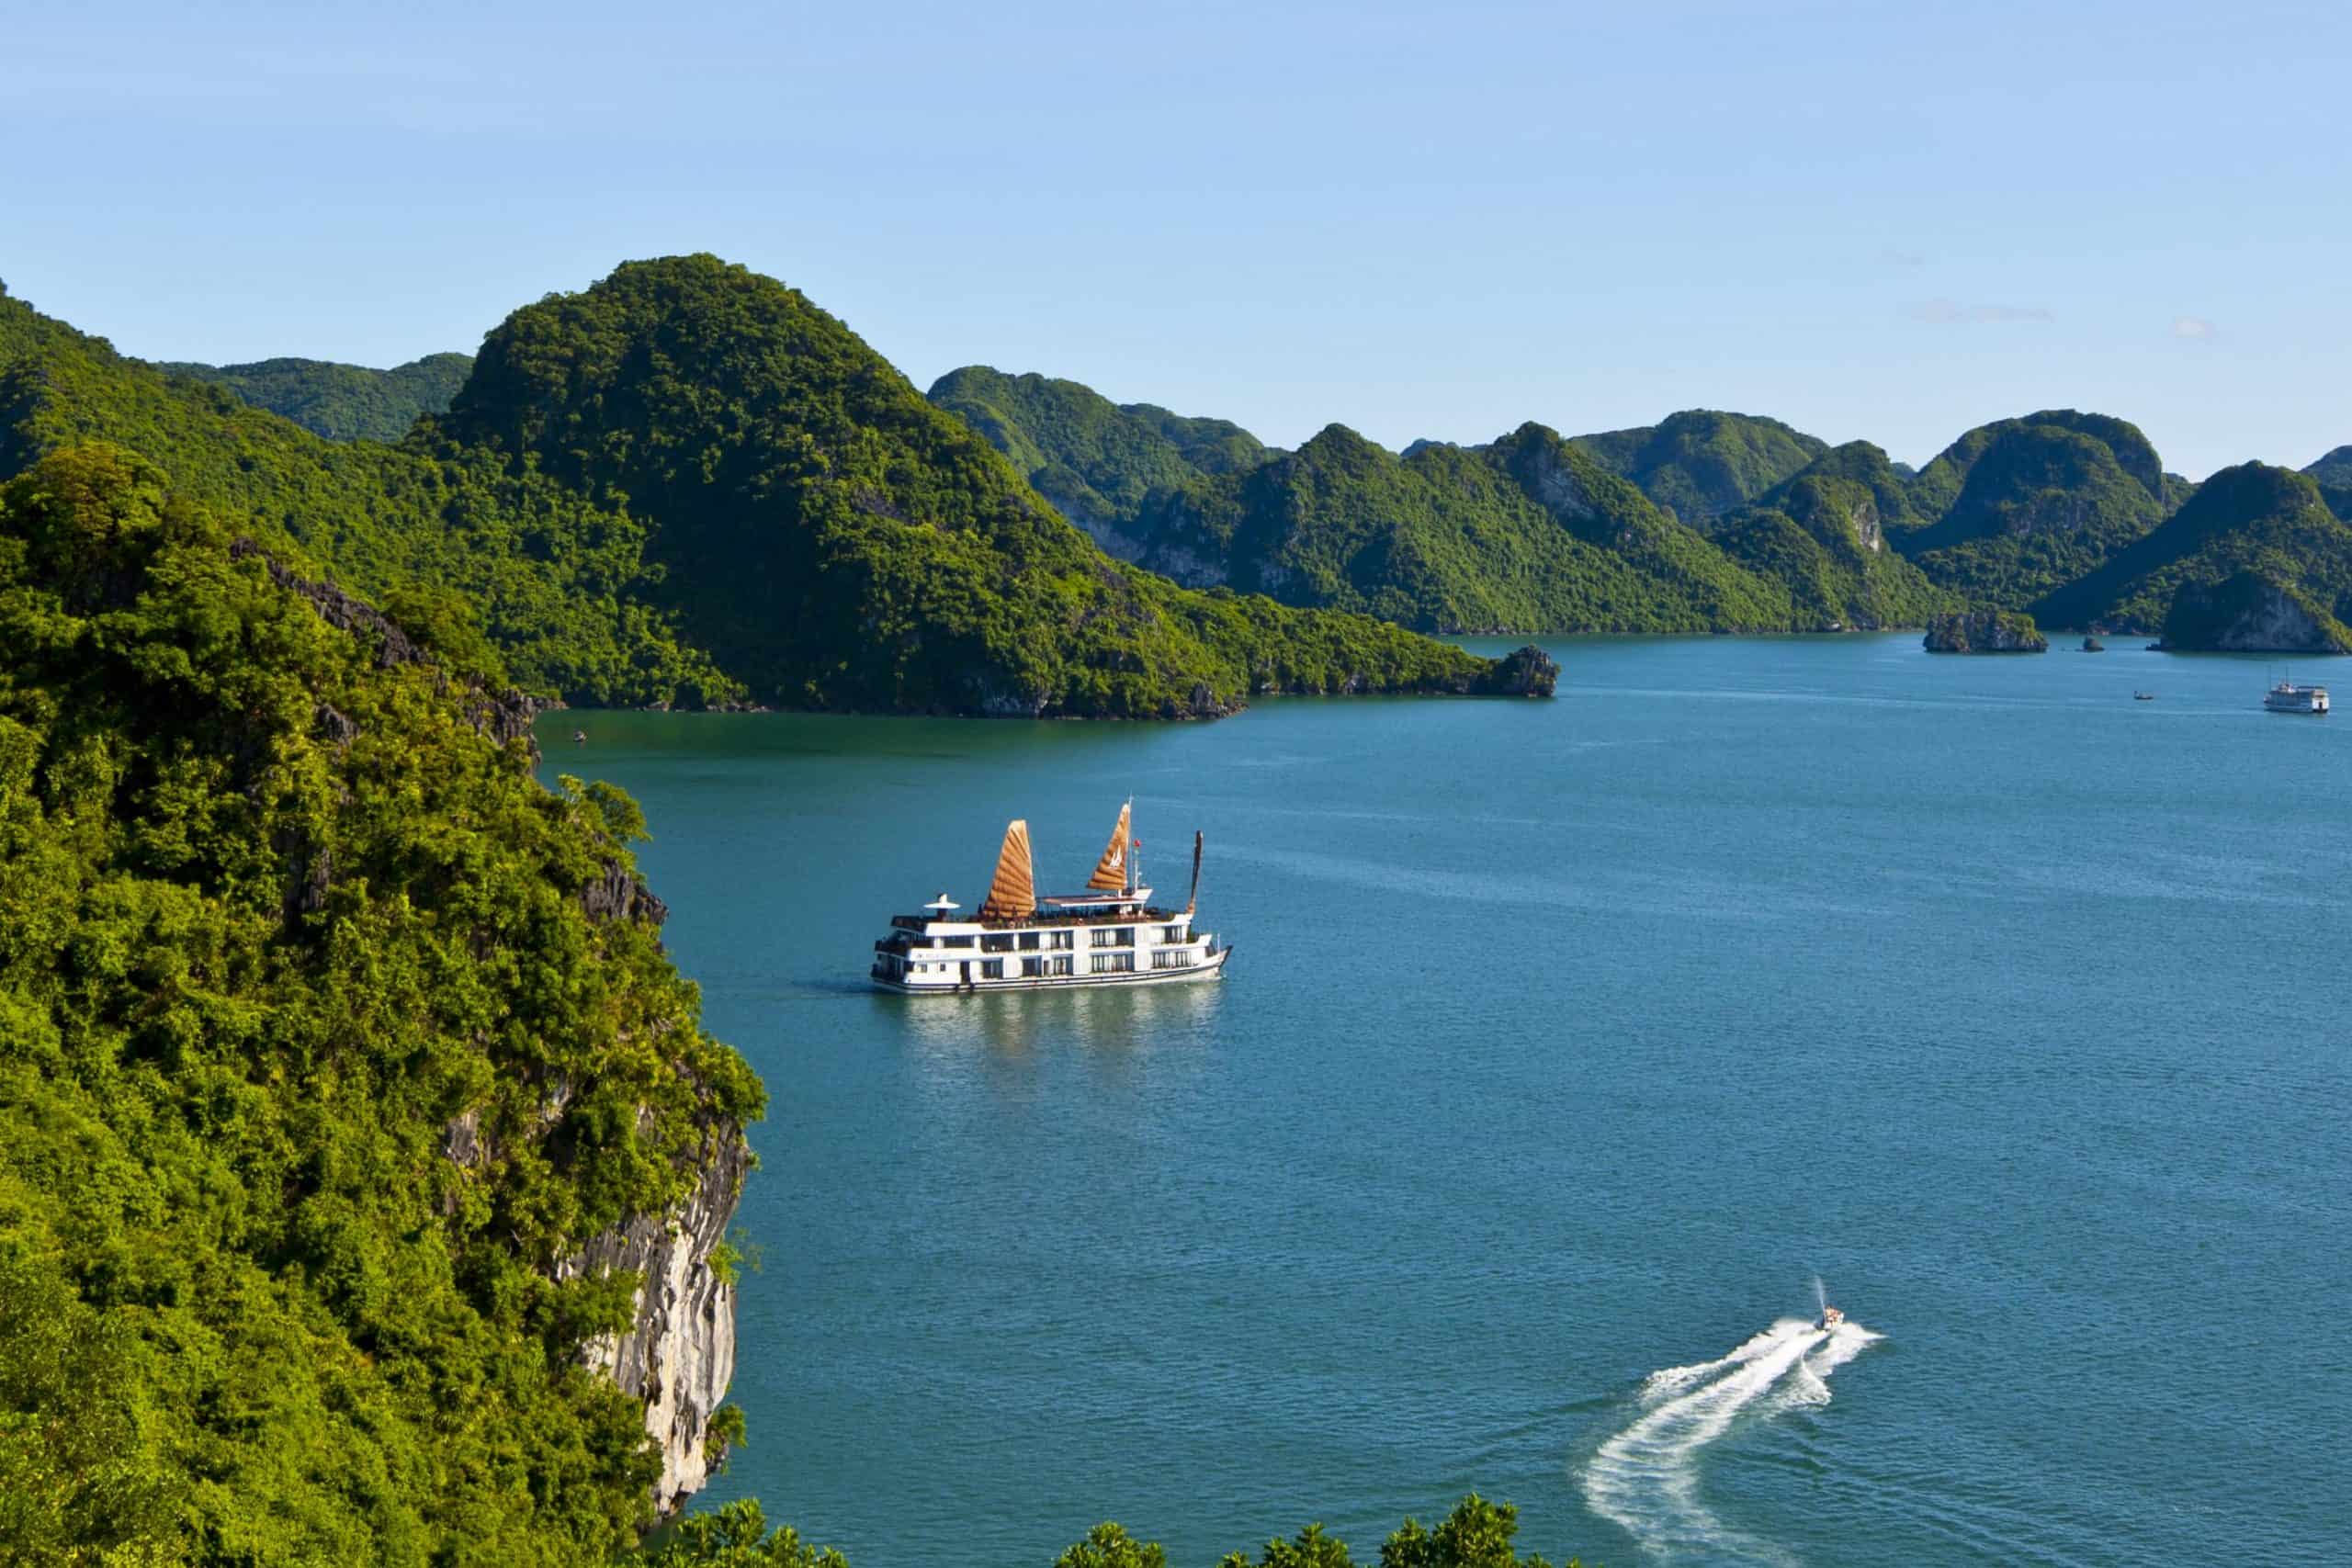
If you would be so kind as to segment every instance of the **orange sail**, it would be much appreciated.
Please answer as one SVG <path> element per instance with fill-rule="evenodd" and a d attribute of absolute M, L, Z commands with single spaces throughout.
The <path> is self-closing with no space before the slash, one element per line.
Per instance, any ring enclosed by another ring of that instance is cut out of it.
<path fill-rule="evenodd" d="M 1127 886 L 1131 804 L 1122 806 L 1114 829 L 1103 853 L 1087 882 L 1088 889 L 1110 892 L 1124 892 Z"/>
<path fill-rule="evenodd" d="M 981 919 L 1025 919 L 1037 909 L 1032 851 L 1025 819 L 1013 819 L 1008 826 L 989 889 L 978 912 Z"/>

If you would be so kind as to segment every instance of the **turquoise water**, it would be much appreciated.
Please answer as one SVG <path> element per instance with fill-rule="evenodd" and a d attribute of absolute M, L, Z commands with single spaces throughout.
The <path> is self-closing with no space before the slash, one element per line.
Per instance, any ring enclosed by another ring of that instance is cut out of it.
<path fill-rule="evenodd" d="M 1405 1513 L 1427 1517 L 1472 1487 L 1521 1505 L 1522 1547 L 1615 1563 L 2343 1562 L 2352 1532 L 2352 1156 L 2346 1145 L 2352 714 L 2318 721 L 2261 713 L 2262 662 L 2116 651 L 2010 660 L 1929 658 L 1913 637 L 1564 642 L 1556 702 L 1275 701 L 1215 726 L 1091 726 L 753 716 L 552 715 L 548 767 L 609 777 L 639 795 L 658 837 L 642 856 L 713 1030 L 748 1053 L 774 1096 L 741 1218 L 764 1260 L 743 1292 L 738 1398 L 752 1437 L 714 1499 L 746 1493 L 864 1568 L 1045 1563 L 1095 1519 L 1115 1517 L 1189 1566 L 1319 1518 L 1367 1557 Z M 1201 920 L 1238 948 L 1221 986 L 914 1001 L 862 988 L 873 938 L 943 886 L 976 902 L 1008 817 L 1031 820 L 1044 884 L 1078 883 L 1130 793 L 1148 869 L 1177 895 L 1193 827 L 1208 835 Z M 1818 1276 L 1860 1327 L 1832 1346 L 1805 1331 Z"/>

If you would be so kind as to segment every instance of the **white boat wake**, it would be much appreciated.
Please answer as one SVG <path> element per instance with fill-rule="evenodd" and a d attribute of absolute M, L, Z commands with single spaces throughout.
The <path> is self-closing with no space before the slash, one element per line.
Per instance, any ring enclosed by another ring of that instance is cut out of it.
<path fill-rule="evenodd" d="M 1792 1566 L 1795 1560 L 1789 1551 L 1726 1527 L 1698 1496 L 1701 1459 L 1746 1411 L 1766 1419 L 1792 1408 L 1828 1403 L 1828 1377 L 1881 1336 L 1849 1321 L 1825 1331 L 1804 1319 L 1781 1319 L 1717 1359 L 1657 1371 L 1643 1382 L 1638 1416 L 1600 1445 L 1583 1472 L 1583 1495 L 1593 1511 L 1623 1528 L 1654 1561 L 1750 1562 Z"/>

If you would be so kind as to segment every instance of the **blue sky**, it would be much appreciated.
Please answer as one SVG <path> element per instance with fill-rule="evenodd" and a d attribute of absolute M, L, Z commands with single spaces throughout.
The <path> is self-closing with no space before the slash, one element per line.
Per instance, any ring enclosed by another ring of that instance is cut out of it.
<path fill-rule="evenodd" d="M 1284 445 L 1338 420 L 1378 440 L 1484 439 L 1532 418 L 1571 433 L 1640 423 L 1689 405 L 1766 412 L 1834 441 L 1865 436 L 1920 463 L 1971 423 L 2051 405 L 2132 417 L 2192 477 L 2253 456 L 2299 466 L 2352 437 L 2352 8 L 2268 5 L 1482 5 L 517 6 L 54 5 L 0 0 L 0 274 L 13 292 L 141 356 L 232 360 L 291 353 L 381 365 L 475 343 L 515 304 L 590 283 L 625 257 L 708 249 L 793 282 L 922 383 L 969 361 L 1077 378 L 1116 398 L 1231 417 Z"/>

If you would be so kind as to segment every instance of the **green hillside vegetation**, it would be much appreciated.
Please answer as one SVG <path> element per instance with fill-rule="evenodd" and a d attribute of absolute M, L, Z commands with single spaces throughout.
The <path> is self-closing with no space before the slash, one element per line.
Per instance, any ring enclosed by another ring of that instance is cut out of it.
<path fill-rule="evenodd" d="M 1889 547 L 1881 493 L 1868 481 L 1838 475 L 1839 466 L 1872 473 L 1872 466 L 1859 458 L 1834 465 L 1826 457 L 1772 492 L 1767 504 L 1744 509 L 1724 520 L 1714 538 L 1725 554 L 1759 576 L 1782 584 L 1791 595 L 1794 625 L 1871 629 L 1922 625 L 1932 615 L 1957 606 L 1956 597 L 1932 585 L 1917 568 Z M 1883 499 L 1900 506 L 1900 494 Z"/>
<path fill-rule="evenodd" d="M 2301 470 L 2324 487 L 2338 489 L 2352 489 L 2352 445 L 2339 446 Z"/>
<path fill-rule="evenodd" d="M 223 387 L 249 404 L 277 413 L 328 439 L 398 442 L 423 414 L 444 412 L 471 368 L 470 355 L 442 352 L 387 370 L 306 358 L 277 358 L 248 364 L 215 366 L 187 362 L 160 362 L 155 367 L 170 376 L 188 378 Z"/>
<path fill-rule="evenodd" d="M 977 365 L 952 371 L 933 384 L 927 396 L 933 404 L 962 418 L 999 450 L 1041 495 L 1069 518 L 1114 548 L 1124 541 L 1150 491 L 1206 476 L 1241 471 L 1263 460 L 1267 451 L 1255 437 L 1227 421 L 1182 417 L 1152 405 L 1118 406 L 1083 384 L 1031 374 L 1012 376 Z"/>
<path fill-rule="evenodd" d="M 2176 592 L 2164 620 L 2162 641 L 2167 650 L 2268 651 L 2337 654 L 2352 653 L 2352 630 L 2337 615 L 2347 607 L 2340 599 L 2335 605 L 2265 570 L 2249 568 L 2215 582 L 2188 581 Z"/>
<path fill-rule="evenodd" d="M 760 698 L 797 707 L 1121 716 L 1224 712 L 1261 692 L 1483 690 L 1496 679 L 1494 664 L 1368 618 L 1307 615 L 1260 599 L 1195 593 L 1114 560 L 1057 513 L 966 421 L 932 405 L 853 333 L 792 288 L 706 254 L 626 265 L 593 288 L 524 307 L 491 333 L 446 423 L 457 439 L 501 454 L 517 479 L 542 472 L 582 492 L 619 497 L 633 515 L 656 520 L 647 547 L 664 570 L 651 595 Z"/>
<path fill-rule="evenodd" d="M 2155 452 L 2137 428 L 2109 416 L 2047 411 L 1973 429 L 1928 465 L 1910 486 L 1911 510 L 1932 523 L 1895 536 L 1899 546 L 1935 583 L 1981 605 L 2018 610 L 2098 568 L 2163 520 L 2167 489 Z"/>
<path fill-rule="evenodd" d="M 174 489 L 317 576 L 327 576 L 417 623 L 486 640 L 500 651 L 507 676 L 528 692 L 584 705 L 718 704 L 740 698 L 742 688 L 678 635 L 671 616 L 648 602 L 654 570 L 644 558 L 645 527 L 635 518 L 488 455 L 459 450 L 426 423 L 398 448 L 367 441 L 332 443 L 217 388 L 163 374 L 0 293 L 0 479 L 24 468 L 43 454 L 94 438 L 125 444 L 167 472 Z"/>
<path fill-rule="evenodd" d="M 1212 417 L 1179 415 L 1151 403 L 1119 404 L 1120 412 L 1151 429 L 1173 444 L 1183 459 L 1200 472 L 1212 476 L 1241 471 L 1258 465 L 1275 452 L 1250 432 L 1233 422 Z"/>
<path fill-rule="evenodd" d="M 0 1562 L 56 1563 L 602 1564 L 646 1522 L 655 1464 L 639 1405 L 578 1359 L 582 1342 L 629 1319 L 630 1277 L 552 1281 L 555 1263 L 628 1214 L 662 1213 L 741 1144 L 763 1092 L 745 1063 L 699 1028 L 696 992 L 669 964 L 649 919 L 590 916 L 586 890 L 629 871 L 637 808 L 604 786 L 541 788 L 514 711 L 350 599 L 288 577 L 138 457 L 96 444 L 52 452 L 0 490 Z M 479 1156 L 462 1165 L 443 1151 L 458 1115 L 477 1117 Z"/>
<path fill-rule="evenodd" d="M 1771 418 L 1694 409 L 1672 414 L 1658 424 L 1574 437 L 1573 442 L 1613 473 L 1631 480 L 1657 506 L 1701 531 L 1708 531 L 1715 519 L 1761 497 L 1826 451 L 1826 444 Z"/>
<path fill-rule="evenodd" d="M 1907 565 L 1863 544 L 1852 515 L 1806 491 L 1799 519 L 1758 520 L 1735 550 L 1674 521 L 1577 444 L 1532 423 L 1484 447 L 1424 443 L 1402 458 L 1339 425 L 1247 472 L 1154 492 L 1136 525 L 1144 564 L 1187 582 L 1224 584 L 1295 604 L 1341 607 L 1432 631 L 1690 632 L 1914 624 L 1941 600 Z"/>
<path fill-rule="evenodd" d="M 1792 488 L 1815 480 L 1846 481 L 1868 491 L 1879 531 L 1889 543 L 1906 539 L 1935 520 L 1920 511 L 1914 494 L 1915 475 L 1902 466 L 1893 462 L 1883 449 L 1867 441 L 1855 441 L 1826 450 L 1792 478 L 1761 497 L 1761 504 L 1785 508 Z"/>
<path fill-rule="evenodd" d="M 2352 619 L 2352 528 L 2327 507 L 2317 486 L 2305 476 L 2258 462 L 2216 472 L 2168 520 L 2092 573 L 2046 596 L 2033 612 L 2045 624 L 2143 633 L 2164 630 L 2177 594 L 2192 584 L 2210 589 L 2243 572 L 2278 585 L 2335 621 Z M 2201 646 L 2190 626 L 2182 647 Z"/>

